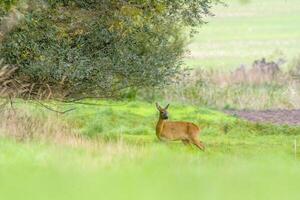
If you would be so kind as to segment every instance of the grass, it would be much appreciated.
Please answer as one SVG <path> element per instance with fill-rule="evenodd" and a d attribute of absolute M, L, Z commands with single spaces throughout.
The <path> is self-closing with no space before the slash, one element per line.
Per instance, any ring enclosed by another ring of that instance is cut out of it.
<path fill-rule="evenodd" d="M 122 102 L 100 101 L 98 106 L 72 105 L 78 109 L 63 116 L 58 116 L 33 105 L 20 102 L 16 104 L 18 112 L 13 115 L 16 120 L 14 126 L 22 125 L 24 119 L 29 125 L 23 128 L 24 133 L 36 132 L 33 137 L 20 140 L 12 136 L 8 130 L 13 130 L 8 126 L 4 126 L 7 116 L 2 114 L 0 149 L 0 199 L 7 199 L 156 199 L 193 199 L 197 198 L 208 199 L 284 199 L 298 199 L 300 154 L 294 154 L 293 146 L 294 140 L 299 141 L 300 128 L 280 126 L 251 124 L 210 109 L 181 105 L 170 105 L 170 116 L 172 120 L 188 120 L 196 123 L 203 129 L 200 137 L 207 146 L 207 151 L 203 153 L 192 147 L 185 146 L 178 142 L 163 143 L 158 141 L 155 136 L 154 128 L 157 116 L 154 104 L 139 102 Z M 45 131 L 51 122 L 57 128 L 52 131 L 54 136 L 43 140 Z M 72 134 L 77 134 L 81 135 L 75 143 Z M 70 125 L 73 129 L 69 133 L 67 128 L 59 129 Z"/>
<path fill-rule="evenodd" d="M 189 47 L 191 54 L 186 60 L 187 64 L 195 68 L 200 67 L 204 69 L 231 69 L 239 67 L 242 64 L 250 65 L 255 60 L 262 57 L 275 58 L 283 57 L 289 62 L 294 58 L 299 55 L 300 37 L 300 28 L 298 24 L 300 20 L 300 3 L 296 0 L 266 0 L 262 1 L 258 0 L 250 0 L 249 3 L 242 3 L 238 0 L 226 0 L 227 8 L 219 4 L 214 10 L 215 17 L 209 18 L 208 24 L 200 28 L 198 33 L 191 41 Z"/>
<path fill-rule="evenodd" d="M 181 82 L 168 86 L 161 90 L 146 92 L 141 93 L 144 95 L 143 99 L 151 99 L 151 96 L 155 96 L 169 101 L 170 102 L 179 102 L 192 105 L 203 106 L 220 109 L 233 109 L 262 110 L 271 109 L 275 110 L 282 109 L 299 109 L 300 105 L 300 86 L 299 78 L 297 79 L 291 75 L 291 71 L 287 72 L 279 71 L 275 74 L 261 70 L 264 66 L 259 69 L 255 66 L 245 70 L 238 69 L 231 72 L 221 72 L 217 70 L 208 70 L 194 69 L 190 76 L 184 77 Z M 300 70 L 294 65 L 295 72 Z"/>
<path fill-rule="evenodd" d="M 201 152 L 196 147 L 185 146 L 180 142 L 159 142 L 155 135 L 155 126 L 157 119 L 157 112 L 153 103 L 134 101 L 88 101 L 99 106 L 75 105 L 59 105 L 53 101 L 48 103 L 56 109 L 77 108 L 64 115 L 58 115 L 28 102 L 16 101 L 16 111 L 4 110 L 0 114 L 0 199 L 10 200 L 21 199 L 27 200 L 104 199 L 143 199 L 222 199 L 226 200 L 255 199 L 299 199 L 300 158 L 299 145 L 295 151 L 295 142 L 300 143 L 300 127 L 278 126 L 267 124 L 255 124 L 240 120 L 215 110 L 190 104 L 223 108 L 228 107 L 256 109 L 287 107 L 292 108 L 299 107 L 297 85 L 289 87 L 278 87 L 279 82 L 275 81 L 270 85 L 266 84 L 258 85 L 231 84 L 232 77 L 228 74 L 220 77 L 218 73 L 202 72 L 198 77 L 190 77 L 197 83 L 193 85 L 189 80 L 187 85 L 167 91 L 164 99 L 170 100 L 171 104 L 169 110 L 171 120 L 187 120 L 199 125 L 202 130 L 200 138 L 206 145 L 206 152 Z M 236 1 L 230 1 L 227 8 L 219 6 L 215 9 L 216 17 L 210 19 L 210 23 L 201 30 L 190 45 L 193 56 L 186 61 L 194 67 L 221 69 L 232 69 L 243 63 L 248 63 L 263 56 L 284 56 L 289 60 L 297 54 L 300 43 L 300 31 L 297 23 L 300 18 L 300 4 L 295 0 L 267 0 L 263 1 L 253 0 L 248 4 L 241 4 Z M 218 81 L 224 82 L 224 76 L 228 82 L 227 86 L 222 86 Z M 176 101 L 190 105 L 171 103 Z M 289 92 L 297 95 L 292 97 Z"/>
<path fill-rule="evenodd" d="M 274 148 L 267 149 L 266 147 L 257 149 L 255 145 L 244 150 L 227 151 L 225 147 L 222 152 L 212 151 L 205 154 L 189 150 L 177 145 L 148 144 L 137 147 L 130 145 L 130 155 L 116 156 L 110 159 L 108 164 L 104 165 L 103 157 L 109 157 L 109 154 L 102 154 L 98 151 L 92 152 L 32 144 L 17 144 L 10 141 L 1 141 L 2 162 L 1 173 L 1 198 L 6 199 L 116 199 L 155 199 L 159 198 L 168 199 L 194 199 L 200 197 L 204 199 L 270 199 L 280 199 L 284 198 L 297 199 L 299 183 L 299 162 L 294 160 L 285 147 L 271 152 Z M 2 163 L 5 157 L 5 164 Z"/>

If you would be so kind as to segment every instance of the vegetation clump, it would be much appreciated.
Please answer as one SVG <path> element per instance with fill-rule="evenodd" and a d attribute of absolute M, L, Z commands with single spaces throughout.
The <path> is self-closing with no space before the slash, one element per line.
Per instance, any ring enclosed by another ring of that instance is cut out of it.
<path fill-rule="evenodd" d="M 181 61 L 184 51 L 186 33 L 182 31 L 186 27 L 193 27 L 204 23 L 203 17 L 210 14 L 211 1 L 206 0 L 196 1 L 155 1 L 145 0 L 123 1 L 119 0 L 115 1 L 69 0 L 59 1 L 55 0 L 39 1 L 27 1 L 28 8 L 24 14 L 24 19 L 15 28 L 5 35 L 1 45 L 0 54 L 6 63 L 18 68 L 15 75 L 25 83 L 34 84 L 36 89 L 49 90 L 54 97 L 57 93 L 62 98 L 103 97 L 109 97 L 116 96 L 126 88 L 137 88 L 161 85 L 174 80 L 174 76 L 180 72 Z"/>

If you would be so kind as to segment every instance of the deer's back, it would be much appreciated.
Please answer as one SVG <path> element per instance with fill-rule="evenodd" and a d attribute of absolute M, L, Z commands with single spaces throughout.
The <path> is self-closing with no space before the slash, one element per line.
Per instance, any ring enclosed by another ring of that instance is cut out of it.
<path fill-rule="evenodd" d="M 179 122 L 173 121 L 175 122 L 169 121 L 167 122 L 165 122 L 163 128 L 161 135 L 162 136 L 172 140 L 176 140 L 189 139 L 189 138 L 194 137 L 198 134 L 200 130 L 198 126 L 192 123 L 188 122 Z"/>

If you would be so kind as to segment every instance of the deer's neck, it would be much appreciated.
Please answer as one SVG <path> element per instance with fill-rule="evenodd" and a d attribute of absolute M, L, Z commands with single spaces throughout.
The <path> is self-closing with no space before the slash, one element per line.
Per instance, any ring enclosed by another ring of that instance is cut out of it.
<path fill-rule="evenodd" d="M 162 132 L 163 132 L 163 128 L 166 121 L 166 120 L 159 118 L 159 119 L 156 126 L 156 134 L 159 138 Z"/>

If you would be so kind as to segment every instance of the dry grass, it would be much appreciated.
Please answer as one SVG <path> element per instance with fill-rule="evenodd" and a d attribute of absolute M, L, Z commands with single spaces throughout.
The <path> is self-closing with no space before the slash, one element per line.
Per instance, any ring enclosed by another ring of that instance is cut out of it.
<path fill-rule="evenodd" d="M 100 137 L 91 139 L 80 134 L 79 129 L 75 126 L 76 122 L 71 122 L 65 119 L 64 116 L 53 113 L 49 111 L 45 112 L 35 112 L 32 110 L 25 108 L 17 108 L 13 109 L 1 109 L 0 132 L 0 137 L 6 137 L 22 143 L 33 142 L 40 144 L 48 144 L 57 146 L 58 148 L 65 147 L 79 150 L 83 149 L 88 155 L 95 155 L 97 159 L 92 156 L 88 156 L 84 158 L 85 162 L 89 159 L 89 166 L 82 165 L 84 167 L 93 168 L 92 164 L 96 167 L 100 165 L 105 166 L 110 166 L 114 163 L 122 159 L 129 160 L 135 160 L 144 154 L 144 144 L 129 143 L 121 136 L 112 140 L 108 140 Z M 79 163 L 84 161 L 78 160 Z"/>
<path fill-rule="evenodd" d="M 19 108 L 15 109 L 5 108 L 1 110 L 1 117 L 0 126 L 1 134 L 5 136 L 12 137 L 19 141 L 31 140 L 38 139 L 47 141 L 49 140 L 53 141 L 57 143 L 64 143 L 76 145 L 82 142 L 82 140 L 79 136 L 69 124 L 60 118 L 60 116 L 50 113 L 47 115 L 41 115 L 35 114 L 25 109 Z"/>
<path fill-rule="evenodd" d="M 280 64 L 283 60 L 276 62 L 272 61 L 268 62 L 263 59 L 255 61 L 250 67 L 243 66 L 231 72 L 226 72 L 214 70 L 207 70 L 197 69 L 193 70 L 190 76 L 186 77 L 180 82 L 161 91 L 161 96 L 169 102 L 177 102 L 202 106 L 206 106 L 215 107 L 221 109 L 227 108 L 242 109 L 252 109 L 256 110 L 271 109 L 293 109 L 300 108 L 300 85 L 299 76 L 295 75 L 299 70 L 294 66 L 288 71 L 286 72 L 280 69 Z"/>
<path fill-rule="evenodd" d="M 6 98 L 9 102 L 13 98 L 20 98 L 28 100 L 46 100 L 58 98 L 58 99 L 62 99 L 65 95 L 61 88 L 52 88 L 49 84 L 40 83 L 40 84 L 29 82 L 26 77 L 21 77 L 17 78 L 16 76 L 18 69 L 17 67 L 9 65 L 3 63 L 3 60 L 0 60 L 0 98 Z"/>

